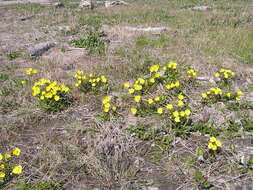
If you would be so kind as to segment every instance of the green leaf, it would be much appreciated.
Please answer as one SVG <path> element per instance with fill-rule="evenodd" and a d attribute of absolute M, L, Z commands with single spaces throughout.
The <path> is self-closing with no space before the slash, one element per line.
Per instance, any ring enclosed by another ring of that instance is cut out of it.
<path fill-rule="evenodd" d="M 204 152 L 202 148 L 201 147 L 197 147 L 196 150 L 196 156 L 198 157 L 203 156 Z"/>
<path fill-rule="evenodd" d="M 195 177 L 196 181 L 201 182 L 205 181 L 204 180 L 204 177 L 200 170 L 198 169 L 196 169 L 195 172 Z"/>
<path fill-rule="evenodd" d="M 249 166 L 252 167 L 253 167 L 253 156 L 251 156 L 248 161 Z"/>

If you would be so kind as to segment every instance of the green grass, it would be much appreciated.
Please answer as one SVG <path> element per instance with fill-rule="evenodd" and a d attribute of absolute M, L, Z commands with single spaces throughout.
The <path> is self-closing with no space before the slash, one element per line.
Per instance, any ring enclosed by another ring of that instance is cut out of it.
<path fill-rule="evenodd" d="M 139 77 L 145 78 L 150 74 L 148 68 L 154 64 L 165 64 L 169 61 L 175 61 L 181 69 L 195 68 L 200 76 L 210 76 L 223 67 L 233 70 L 240 76 L 229 84 L 224 84 L 223 89 L 240 87 L 246 93 L 252 91 L 252 85 L 247 83 L 253 78 L 248 68 L 253 64 L 253 35 L 251 21 L 251 0 L 222 0 L 218 1 L 202 0 L 191 0 L 187 1 L 175 0 L 166 1 L 162 0 L 128 0 L 131 6 L 107 9 L 100 5 L 93 10 L 81 10 L 69 0 L 62 0 L 64 8 L 53 8 L 37 4 L 17 5 L 0 9 L 11 17 L 4 16 L 3 22 L 12 24 L 7 28 L 15 34 L 42 31 L 45 36 L 36 41 L 55 39 L 59 44 L 58 48 L 50 50 L 49 54 L 38 59 L 29 59 L 18 52 L 4 53 L 0 76 L 0 116 L 7 119 L 2 120 L 0 130 L 1 135 L 0 150 L 17 145 L 22 145 L 21 162 L 24 166 L 24 175 L 18 177 L 35 183 L 17 185 L 14 180 L 7 184 L 6 189 L 31 190 L 43 190 L 74 189 L 78 187 L 123 190 L 140 189 L 152 180 L 157 187 L 173 181 L 176 185 L 175 189 L 181 187 L 188 189 L 208 189 L 208 180 L 225 176 L 229 180 L 245 180 L 252 172 L 248 165 L 239 164 L 237 157 L 240 150 L 230 148 L 237 146 L 235 139 L 247 138 L 248 133 L 253 131 L 252 120 L 248 114 L 252 109 L 252 102 L 243 99 L 239 102 L 225 102 L 220 108 L 218 104 L 209 105 L 219 111 L 224 119 L 224 123 L 209 119 L 217 113 L 210 113 L 204 118 L 205 105 L 200 103 L 200 93 L 217 84 L 197 80 L 189 82 L 184 71 L 179 79 L 184 85 L 176 91 L 166 91 L 162 84 L 156 85 L 143 96 L 166 95 L 163 101 L 174 102 L 175 94 L 181 91 L 190 103 L 194 117 L 183 125 L 172 125 L 167 118 L 160 118 L 155 109 L 143 111 L 144 116 L 135 118 L 137 123 L 129 128 L 129 103 L 134 99 L 121 86 L 126 81 L 133 82 Z M 39 71 L 38 76 L 69 84 L 71 95 L 77 100 L 63 111 L 48 114 L 35 107 L 36 99 L 31 96 L 32 79 L 25 85 L 19 85 L 22 79 L 27 78 L 21 70 L 35 66 Z M 102 107 L 101 101 L 104 97 L 82 92 L 73 87 L 73 74 L 80 69 L 87 73 L 105 74 L 108 78 L 109 88 L 105 95 L 112 95 L 112 100 L 119 103 L 119 113 L 106 118 L 101 118 Z M 120 47 L 108 46 L 102 38 L 104 34 L 102 30 L 104 23 L 113 31 L 114 27 L 122 26 L 151 27 L 164 26 L 170 29 L 159 35 L 145 33 L 135 34 L 128 38 L 119 38 L 122 33 L 106 33 L 111 42 L 119 41 Z M 212 152 L 206 147 L 210 136 L 215 136 L 224 143 L 219 152 Z M 69 46 L 85 48 L 88 54 L 81 56 L 76 56 Z M 188 8 L 205 4 L 213 9 L 206 11 L 193 11 Z M 19 16 L 36 15 L 29 21 L 19 22 Z M 53 181 L 62 182 L 62 185 L 49 182 L 41 182 L 48 175 Z M 66 32 L 57 30 L 59 26 L 68 26 L 72 29 Z M 58 51 L 63 53 L 49 60 L 45 59 Z M 204 160 L 198 161 L 199 153 L 202 149 Z M 31 38 L 27 38 L 24 43 L 34 43 Z M 224 184 L 214 181 L 217 185 L 225 188 Z M 244 69 L 241 63 L 249 64 Z M 10 32 L 5 28 L 0 28 L 5 32 Z M 92 32 L 86 29 L 92 27 Z M 152 171 L 148 176 L 146 171 Z M 11 61 L 17 58 L 16 62 Z"/>
<path fill-rule="evenodd" d="M 23 184 L 19 185 L 18 189 L 16 190 L 60 190 L 62 189 L 62 185 L 54 183 L 44 182 L 40 182 L 36 184 Z"/>

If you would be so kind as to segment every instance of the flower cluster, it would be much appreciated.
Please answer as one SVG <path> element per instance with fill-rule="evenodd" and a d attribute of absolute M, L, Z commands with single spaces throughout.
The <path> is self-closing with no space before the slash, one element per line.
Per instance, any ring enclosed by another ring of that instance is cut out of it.
<path fill-rule="evenodd" d="M 181 94 L 179 94 L 177 98 L 176 105 L 168 104 L 166 106 L 166 110 L 167 108 L 169 118 L 175 123 L 183 123 L 190 119 L 191 111 L 189 107 L 184 103 L 185 97 Z"/>
<path fill-rule="evenodd" d="M 189 69 L 187 72 L 187 74 L 189 78 L 193 78 L 197 76 L 197 72 L 193 69 Z"/>
<path fill-rule="evenodd" d="M 185 97 L 181 94 L 179 94 L 175 103 L 173 104 L 169 103 L 167 104 L 163 104 L 163 97 L 158 96 L 153 98 L 144 99 L 140 96 L 138 95 L 134 97 L 134 101 L 139 104 L 137 105 L 139 106 L 131 107 L 130 112 L 131 114 L 136 115 L 139 111 L 138 112 L 139 108 L 141 113 L 143 108 L 146 109 L 154 110 L 157 114 L 166 116 L 168 118 L 173 122 L 176 123 L 182 123 L 186 121 L 190 118 L 191 112 L 190 108 L 186 105 L 184 101 Z M 144 103 L 147 106 L 143 106 Z M 141 102 L 143 99 L 143 104 Z"/>
<path fill-rule="evenodd" d="M 91 91 L 95 91 L 94 92 L 106 90 L 108 86 L 107 82 L 107 78 L 103 75 L 99 76 L 96 75 L 96 73 L 92 73 L 85 75 L 84 75 L 82 70 L 78 70 L 74 76 L 74 77 L 77 81 L 75 84 L 76 87 L 79 87 L 79 89 L 85 92 Z"/>
<path fill-rule="evenodd" d="M 36 69 L 30 68 L 26 70 L 25 69 L 25 74 L 28 75 L 37 74 L 38 72 L 38 70 Z"/>
<path fill-rule="evenodd" d="M 110 101 L 111 101 L 111 97 L 109 96 L 105 96 L 102 101 L 103 107 L 104 112 L 107 113 L 111 110 L 115 112 L 117 108 L 116 106 L 111 106 Z"/>
<path fill-rule="evenodd" d="M 148 84 L 146 83 L 148 83 L 145 79 L 141 78 L 138 78 L 134 83 L 132 86 L 129 82 L 124 83 L 124 88 L 128 89 L 128 92 L 131 94 L 142 94 L 145 89 L 145 86 L 146 88 Z"/>
<path fill-rule="evenodd" d="M 206 92 L 202 93 L 201 96 L 203 100 L 203 102 L 215 102 L 219 101 L 234 100 L 238 101 L 242 98 L 239 97 L 244 93 L 240 90 L 234 93 L 228 92 L 224 92 L 219 88 L 209 88 L 211 89 Z"/>
<path fill-rule="evenodd" d="M 69 88 L 67 87 L 63 84 L 59 85 L 56 81 L 52 82 L 50 80 L 42 78 L 37 82 L 35 82 L 32 88 L 33 91 L 32 96 L 38 96 L 39 99 L 42 100 L 58 101 L 69 91 Z"/>
<path fill-rule="evenodd" d="M 209 99 L 214 98 L 221 97 L 221 96 L 223 93 L 221 89 L 219 88 L 210 88 L 210 90 L 208 90 L 208 91 L 201 94 L 202 98 L 205 99 Z"/>
<path fill-rule="evenodd" d="M 179 87 L 180 86 L 180 82 L 178 81 L 177 81 L 173 83 L 169 83 L 165 85 L 165 88 L 168 89 L 172 89 L 176 87 Z"/>
<path fill-rule="evenodd" d="M 225 79 L 226 80 L 230 78 L 236 74 L 231 70 L 227 69 L 220 69 L 220 71 L 216 73 L 215 72 L 215 77 L 218 78 L 222 80 L 223 79 L 224 80 Z"/>
<path fill-rule="evenodd" d="M 22 166 L 20 165 L 16 165 L 13 163 L 16 156 L 17 158 L 20 155 L 21 151 L 18 147 L 12 149 L 11 153 L 6 153 L 4 154 L 0 153 L 0 183 L 3 180 L 8 178 L 8 176 L 13 175 L 18 175 L 22 173 Z"/>
<path fill-rule="evenodd" d="M 56 81 L 52 81 L 43 78 L 33 84 L 32 91 L 32 96 L 34 96 L 38 98 L 38 102 L 37 102 L 41 109 L 42 109 L 47 112 L 52 112 L 59 111 L 65 108 L 69 105 L 70 105 L 70 100 L 67 94 L 69 90 L 69 88 L 63 84 L 59 85 Z"/>
<path fill-rule="evenodd" d="M 170 61 L 166 65 L 162 66 L 156 64 L 149 66 L 150 75 L 146 80 L 143 78 L 138 78 L 132 85 L 128 82 L 124 83 L 124 88 L 128 89 L 128 92 L 133 95 L 132 107 L 130 105 L 130 113 L 133 115 L 142 115 L 148 113 L 155 113 L 159 115 L 164 116 L 170 120 L 174 123 L 183 123 L 190 119 L 191 110 L 186 103 L 184 95 L 178 90 L 172 92 L 177 96 L 176 101 L 168 101 L 169 96 L 167 96 L 168 91 L 165 94 L 154 97 L 150 97 L 148 94 L 153 93 L 148 89 L 155 89 L 153 88 L 147 88 L 156 82 L 161 84 L 167 89 L 171 89 L 180 87 L 181 83 L 179 81 L 178 76 L 177 63 Z M 196 76 L 196 72 L 192 69 L 189 73 L 192 75 Z"/>
<path fill-rule="evenodd" d="M 222 145 L 221 141 L 218 140 L 214 137 L 210 137 L 208 144 L 208 148 L 211 150 L 216 151 L 219 147 L 223 146 Z"/>

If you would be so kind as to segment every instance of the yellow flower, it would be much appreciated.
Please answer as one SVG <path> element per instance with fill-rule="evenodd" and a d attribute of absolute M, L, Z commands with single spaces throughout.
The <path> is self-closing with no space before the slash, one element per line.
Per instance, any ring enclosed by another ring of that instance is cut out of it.
<path fill-rule="evenodd" d="M 171 104 L 167 104 L 166 107 L 168 110 L 172 110 L 173 109 L 173 105 Z"/>
<path fill-rule="evenodd" d="M 181 93 L 179 96 L 178 94 L 178 99 L 181 100 L 185 99 L 184 98 L 184 97 Z"/>
<path fill-rule="evenodd" d="M 133 107 L 131 108 L 131 112 L 134 116 L 137 112 L 137 109 Z"/>
<path fill-rule="evenodd" d="M 130 94 L 133 94 L 135 91 L 135 89 L 131 88 L 128 90 Z"/>
<path fill-rule="evenodd" d="M 226 93 L 226 96 L 230 98 L 231 97 L 231 93 L 227 92 L 229 93 Z"/>
<path fill-rule="evenodd" d="M 157 111 L 158 114 L 162 114 L 163 112 L 163 108 L 158 108 Z"/>
<path fill-rule="evenodd" d="M 178 102 L 178 106 L 180 107 L 184 106 L 184 102 L 180 100 Z"/>
<path fill-rule="evenodd" d="M 208 148 L 211 149 L 212 149 L 213 145 L 213 143 L 208 143 Z"/>
<path fill-rule="evenodd" d="M 111 99 L 111 97 L 109 96 L 105 96 L 103 100 L 102 99 L 102 104 L 104 104 L 108 103 Z"/>
<path fill-rule="evenodd" d="M 216 143 L 216 138 L 214 137 L 210 137 L 210 142 L 214 143 L 215 141 Z"/>
<path fill-rule="evenodd" d="M 168 67 L 164 66 L 161 68 L 165 71 L 168 69 L 166 68 Z"/>
<path fill-rule="evenodd" d="M 152 104 L 154 102 L 152 98 L 149 98 L 148 100 L 148 104 Z"/>
<path fill-rule="evenodd" d="M 16 156 L 19 156 L 21 152 L 22 151 L 18 148 L 16 147 L 12 150 L 12 154 Z"/>
<path fill-rule="evenodd" d="M 127 90 L 130 86 L 131 85 L 127 82 L 125 83 L 124 84 L 124 88 L 127 88 Z"/>
<path fill-rule="evenodd" d="M 155 83 L 155 78 L 150 78 L 149 81 L 151 83 Z"/>
<path fill-rule="evenodd" d="M 139 83 L 143 85 L 144 83 L 145 85 L 145 80 L 143 78 L 139 78 L 138 81 L 141 82 Z"/>
<path fill-rule="evenodd" d="M 45 98 L 45 96 L 40 96 L 40 100 L 44 100 Z"/>
<path fill-rule="evenodd" d="M 5 165 L 4 164 L 0 164 L 0 169 L 4 169 L 5 167 Z"/>
<path fill-rule="evenodd" d="M 23 80 L 22 79 L 21 84 L 25 85 L 23 84 L 26 84 L 26 82 L 27 81 Z"/>
<path fill-rule="evenodd" d="M 6 160 L 10 158 L 12 156 L 10 154 L 6 153 L 5 152 L 4 157 Z"/>
<path fill-rule="evenodd" d="M 239 96 L 240 96 L 244 93 L 240 90 L 235 93 Z"/>
<path fill-rule="evenodd" d="M 219 95 L 220 94 L 221 95 L 222 94 L 222 90 L 220 88 L 216 88 L 214 92 L 216 94 L 214 95 Z"/>
<path fill-rule="evenodd" d="M 60 97 L 57 95 L 55 95 L 54 98 L 55 101 L 59 101 Z"/>
<path fill-rule="evenodd" d="M 3 156 L 0 152 L 0 162 L 3 158 Z"/>
<path fill-rule="evenodd" d="M 201 94 L 202 98 L 207 98 L 208 97 L 206 93 L 203 93 Z"/>
<path fill-rule="evenodd" d="M 0 178 L 4 178 L 5 177 L 5 173 L 4 172 L 0 172 Z"/>
<path fill-rule="evenodd" d="M 177 65 L 177 63 L 171 61 L 167 64 L 168 68 L 176 69 Z"/>
<path fill-rule="evenodd" d="M 150 72 L 157 72 L 158 71 L 160 66 L 156 64 L 157 65 L 152 65 L 150 68 Z"/>
<path fill-rule="evenodd" d="M 165 87 L 168 89 L 171 89 L 172 87 L 172 85 L 171 84 L 167 84 Z"/>
<path fill-rule="evenodd" d="M 217 150 L 217 146 L 216 145 L 212 145 L 212 149 L 213 151 Z"/>
<path fill-rule="evenodd" d="M 179 117 L 179 112 L 177 111 L 175 111 L 172 113 L 175 118 L 178 117 Z"/>
<path fill-rule="evenodd" d="M 138 95 L 134 97 L 134 101 L 137 102 L 137 103 L 141 101 L 141 97 L 142 96 Z"/>
<path fill-rule="evenodd" d="M 215 73 L 215 77 L 218 78 L 220 77 L 220 74 L 219 73 Z"/>
<path fill-rule="evenodd" d="M 185 116 L 185 112 L 183 111 L 181 111 L 180 114 L 181 117 L 184 117 Z"/>
<path fill-rule="evenodd" d="M 179 87 L 180 86 L 180 82 L 178 80 L 175 84 L 175 87 Z"/>
<path fill-rule="evenodd" d="M 160 97 L 158 96 L 159 97 L 155 97 L 154 100 L 156 101 L 160 101 Z"/>
<path fill-rule="evenodd" d="M 236 100 L 239 101 L 240 99 L 240 97 L 236 97 Z"/>
<path fill-rule="evenodd" d="M 223 146 L 222 145 L 221 141 L 217 140 L 216 139 L 216 143 L 215 141 L 217 147 Z"/>
<path fill-rule="evenodd" d="M 45 97 L 49 99 L 52 98 L 53 94 L 52 96 L 52 93 L 48 92 L 50 93 L 45 94 Z"/>
<path fill-rule="evenodd" d="M 37 74 L 38 72 L 38 70 L 34 69 L 32 71 L 33 74 Z"/>
<path fill-rule="evenodd" d="M 110 108 L 111 104 L 110 106 L 110 103 L 107 103 L 103 106 L 106 108 Z"/>
<path fill-rule="evenodd" d="M 116 111 L 117 107 L 115 106 L 113 106 L 112 109 L 114 111 Z"/>
<path fill-rule="evenodd" d="M 77 70 L 76 74 L 78 75 L 82 75 L 83 73 L 83 71 L 81 70 Z"/>
<path fill-rule="evenodd" d="M 101 77 L 101 81 L 104 83 L 108 82 L 107 81 L 106 77 L 102 75 Z M 99 77 L 98 79 L 100 80 Z M 99 82 L 98 80 L 97 82 Z"/>
<path fill-rule="evenodd" d="M 161 77 L 161 74 L 159 73 L 155 73 L 154 77 L 157 78 Z"/>
<path fill-rule="evenodd" d="M 179 117 L 175 117 L 174 121 L 178 123 L 180 122 L 180 118 Z"/>
<path fill-rule="evenodd" d="M 22 166 L 21 165 L 17 165 L 13 167 L 12 172 L 14 174 L 21 174 L 22 172 Z"/>
<path fill-rule="evenodd" d="M 105 106 L 104 111 L 105 112 L 107 112 L 105 113 L 109 112 L 109 108 L 106 108 Z"/>
<path fill-rule="evenodd" d="M 185 115 L 188 116 L 190 116 L 191 112 L 190 109 L 186 109 L 185 111 Z"/>
<path fill-rule="evenodd" d="M 134 87 L 134 89 L 140 91 L 138 90 L 142 90 L 142 86 L 137 84 L 135 84 Z"/>

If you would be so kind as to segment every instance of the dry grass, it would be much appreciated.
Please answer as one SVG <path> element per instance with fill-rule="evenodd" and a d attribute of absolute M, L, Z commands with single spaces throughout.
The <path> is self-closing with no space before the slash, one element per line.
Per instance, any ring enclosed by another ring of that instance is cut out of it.
<path fill-rule="evenodd" d="M 251 138 L 247 131 L 231 131 L 227 128 L 236 121 L 251 117 L 250 109 L 238 106 L 239 111 L 232 111 L 222 105 L 213 105 L 212 109 L 217 111 L 213 115 L 221 113 L 225 115 L 225 123 L 212 126 L 210 116 L 203 114 L 207 108 L 199 105 L 199 94 L 214 84 L 207 82 L 199 82 L 194 85 L 186 85 L 184 89 L 189 97 L 194 116 L 203 126 L 219 132 L 219 136 L 224 143 L 222 151 L 215 155 L 211 155 L 206 146 L 208 140 L 203 131 L 193 132 L 186 136 L 177 137 L 173 129 L 169 129 L 167 135 L 173 139 L 169 147 L 155 146 L 155 141 L 138 139 L 126 129 L 134 124 L 152 129 L 158 129 L 167 123 L 157 117 L 132 118 L 128 114 L 128 110 L 124 110 L 121 117 L 114 117 L 105 122 L 101 116 L 101 100 L 104 94 L 97 96 L 82 93 L 73 87 L 73 76 L 78 68 L 88 73 L 93 72 L 107 75 L 110 85 L 107 94 L 123 95 L 121 106 L 128 106 L 129 97 L 123 92 L 122 85 L 124 81 L 131 81 L 142 75 L 147 66 L 156 63 L 165 63 L 169 60 L 175 60 L 183 70 L 190 66 L 196 69 L 200 76 L 211 76 L 222 67 L 233 69 L 240 80 L 235 80 L 232 86 L 236 89 L 242 89 L 251 99 L 246 104 L 244 100 L 240 103 L 252 107 L 252 87 L 253 81 L 252 56 L 252 5 L 250 1 L 231 1 L 227 0 L 215 1 L 152 1 L 139 0 L 131 2 L 131 6 L 108 9 L 99 7 L 93 11 L 80 10 L 67 3 L 65 8 L 56 9 L 33 5 L 18 5 L 0 9 L 4 24 L 0 26 L 2 46 L 0 50 L 0 135 L 0 151 L 16 146 L 23 150 L 19 160 L 24 167 L 24 174 L 6 184 L 2 189 L 18 189 L 19 184 L 35 184 L 39 182 L 53 182 L 62 184 L 61 189 L 91 190 L 96 188 L 103 189 L 132 190 L 150 186 L 157 186 L 160 190 L 177 189 L 203 189 L 203 185 L 194 177 L 196 169 L 200 170 L 206 179 L 212 183 L 212 189 L 233 189 L 238 184 L 240 188 L 252 185 L 252 170 L 245 165 L 240 164 L 240 148 L 233 139 Z M 30 67 L 37 68 L 40 72 L 36 78 L 42 77 L 61 82 L 70 86 L 72 95 L 75 99 L 74 104 L 62 112 L 51 114 L 44 113 L 35 104 L 35 100 L 31 95 L 31 85 L 22 86 L 19 82 L 25 77 L 23 70 Z M 87 26 L 98 25 L 107 25 L 99 29 L 105 31 L 110 42 L 104 56 L 96 54 L 86 55 L 84 49 L 75 49 L 70 46 L 70 40 L 84 38 Z M 34 44 L 52 39 L 59 43 L 36 60 L 27 56 L 26 49 Z M 124 30 L 124 26 L 163 26 L 171 28 L 160 36 L 144 33 L 130 33 Z M 196 147 L 202 147 L 208 159 L 199 162 L 196 153 Z M 187 9 L 202 4 L 213 7 L 210 11 L 194 11 Z M 7 52 L 20 51 L 22 55 L 12 60 L 6 58 Z M 19 17 L 36 15 L 30 19 L 21 22 Z M 70 26 L 70 31 L 61 31 L 60 26 Z M 250 146 L 243 148 L 252 153 Z M 63 46 L 66 51 L 60 51 Z M 228 117 L 233 114 L 237 117 Z"/>

